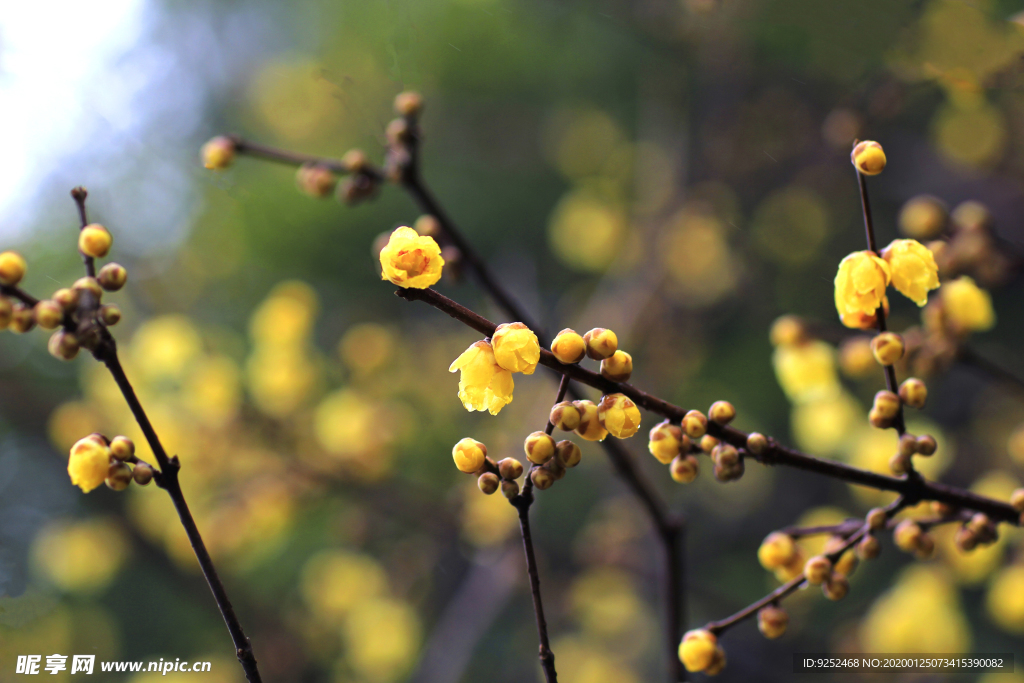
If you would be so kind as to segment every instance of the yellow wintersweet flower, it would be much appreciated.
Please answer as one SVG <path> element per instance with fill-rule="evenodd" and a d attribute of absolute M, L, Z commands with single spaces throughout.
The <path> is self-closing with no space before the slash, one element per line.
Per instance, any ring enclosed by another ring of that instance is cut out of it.
<path fill-rule="evenodd" d="M 87 493 L 102 485 L 107 477 L 111 455 L 109 447 L 103 439 L 97 435 L 91 435 L 76 442 L 71 449 L 68 470 L 72 484 L 79 486 L 83 492 Z"/>
<path fill-rule="evenodd" d="M 1003 569 L 991 582 L 987 598 L 987 609 L 993 620 L 1003 629 L 1012 633 L 1024 634 L 1024 566 L 1018 564 Z"/>
<path fill-rule="evenodd" d="M 499 324 L 492 338 L 491 342 L 496 361 L 502 368 L 511 372 L 521 372 L 526 375 L 532 375 L 535 370 L 540 357 L 540 348 L 537 336 L 524 324 L 519 322 Z"/>
<path fill-rule="evenodd" d="M 836 371 L 835 350 L 825 342 L 816 340 L 796 345 L 781 345 L 776 347 L 772 359 L 777 379 L 786 396 L 796 404 L 837 395 L 841 387 Z"/>
<path fill-rule="evenodd" d="M 617 393 L 604 396 L 598 407 L 598 417 L 602 426 L 611 434 L 616 437 L 622 439 L 633 436 L 638 430 L 641 419 L 641 413 L 633 401 L 623 394 Z"/>
<path fill-rule="evenodd" d="M 886 165 L 886 156 L 880 144 L 874 141 L 862 141 L 855 146 L 851 153 L 851 160 L 857 169 L 861 174 L 871 176 L 876 175 L 882 172 Z"/>
<path fill-rule="evenodd" d="M 506 405 L 512 401 L 514 384 L 511 372 L 501 367 L 497 362 L 492 345 L 482 340 L 473 344 L 456 359 L 449 368 L 450 372 L 461 371 L 458 395 L 464 406 L 470 412 L 477 410 L 481 411 L 486 410 L 495 415 Z"/>
<path fill-rule="evenodd" d="M 989 293 L 976 285 L 972 278 L 964 275 L 959 278 L 945 283 L 940 290 L 942 305 L 948 319 L 955 327 L 968 331 L 985 331 L 991 329 L 995 323 L 995 315 Z"/>
<path fill-rule="evenodd" d="M 835 305 L 842 321 L 847 327 L 859 327 L 865 318 L 873 317 L 885 298 L 885 290 L 891 279 L 891 272 L 887 262 L 870 251 L 860 251 L 849 254 L 841 261 L 835 281 Z"/>
<path fill-rule="evenodd" d="M 433 285 L 439 281 L 444 263 L 440 248 L 434 239 L 428 236 L 421 236 L 412 228 L 402 226 L 393 232 L 388 243 L 380 253 L 380 261 L 382 268 L 382 278 L 400 287 L 424 289 Z"/>
<path fill-rule="evenodd" d="M 927 292 L 939 287 L 938 267 L 933 254 L 929 249 L 916 240 L 910 239 L 896 239 L 882 251 L 882 257 L 890 266 L 892 283 L 896 289 L 920 306 L 927 304 Z"/>

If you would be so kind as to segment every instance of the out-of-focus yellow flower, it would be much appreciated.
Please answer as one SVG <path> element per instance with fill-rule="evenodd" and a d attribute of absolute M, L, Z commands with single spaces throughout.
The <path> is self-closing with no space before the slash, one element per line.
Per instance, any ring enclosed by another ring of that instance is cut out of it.
<path fill-rule="evenodd" d="M 51 413 L 48 423 L 48 433 L 51 441 L 55 447 L 62 450 L 71 448 L 78 440 L 81 434 L 86 433 L 101 424 L 101 416 L 88 404 L 77 401 L 72 401 L 63 404 Z"/>
<path fill-rule="evenodd" d="M 32 550 L 34 564 L 48 579 L 62 590 L 72 592 L 96 592 L 108 586 L 120 570 L 128 554 L 128 547 L 123 530 L 112 520 L 103 518 L 95 518 L 85 521 L 63 521 L 54 523 L 44 528 L 34 540 Z"/>
<path fill-rule="evenodd" d="M 834 506 L 820 506 L 805 511 L 796 522 L 796 526 L 809 527 L 831 525 L 841 523 L 852 516 L 842 509 Z M 801 538 L 795 543 L 809 556 L 824 554 L 828 537 L 824 535 L 813 535 Z"/>
<path fill-rule="evenodd" d="M 520 322 L 515 322 L 498 325 L 491 342 L 496 362 L 504 369 L 513 372 L 520 372 L 526 375 L 531 375 L 535 370 L 540 357 L 540 348 L 537 336 L 524 324 Z"/>
<path fill-rule="evenodd" d="M 566 680 L 581 683 L 640 683 L 640 678 L 626 663 L 615 658 L 604 643 L 590 638 L 586 639 L 573 636 L 561 638 L 553 644 L 553 650 L 558 653 L 558 675 Z"/>
<path fill-rule="evenodd" d="M 461 371 L 458 395 L 464 406 L 469 412 L 487 410 L 494 416 L 513 399 L 514 383 L 511 372 L 503 368 L 497 363 L 492 345 L 482 340 L 473 344 L 456 359 L 449 368 L 450 372 Z"/>
<path fill-rule="evenodd" d="M 1009 455 L 1020 465 L 1024 465 L 1024 424 L 1021 424 L 1012 432 L 1007 442 L 1007 447 Z"/>
<path fill-rule="evenodd" d="M 91 435 L 80 440 L 71 448 L 68 466 L 68 471 L 72 484 L 80 487 L 83 492 L 88 493 L 103 484 L 108 472 L 111 454 L 109 447 L 99 436 Z"/>
<path fill-rule="evenodd" d="M 662 240 L 660 255 L 671 284 L 678 288 L 679 297 L 687 305 L 696 306 L 712 304 L 732 292 L 737 284 L 737 260 L 730 248 L 726 237 L 724 224 L 715 216 L 684 209 L 672 218 Z"/>
<path fill-rule="evenodd" d="M 601 424 L 611 435 L 621 439 L 628 438 L 634 435 L 639 428 L 641 420 L 641 414 L 635 403 L 627 396 L 618 393 L 603 396 L 598 408 L 598 418 Z"/>
<path fill-rule="evenodd" d="M 252 79 L 249 95 L 253 108 L 265 124 L 269 125 L 274 132 L 291 140 L 307 140 L 321 133 L 326 127 L 344 119 L 337 87 L 330 79 L 324 77 L 325 67 L 322 63 L 299 57 L 289 57 L 268 62 Z M 365 80 L 357 81 L 364 85 L 373 85 L 373 71 L 367 69 L 367 64 L 358 64 L 358 55 L 350 55 L 353 59 L 345 59 Z"/>
<path fill-rule="evenodd" d="M 130 352 L 133 366 L 149 381 L 158 381 L 164 379 L 179 380 L 191 361 L 202 351 L 201 337 L 193 324 L 187 317 L 180 315 L 168 315 L 152 319 L 144 323 L 137 329 L 130 342 Z"/>
<path fill-rule="evenodd" d="M 264 413 L 272 417 L 283 418 L 292 414 L 301 407 L 310 395 L 316 385 L 318 376 L 316 366 L 303 350 L 272 346 L 257 346 L 247 363 L 246 371 L 250 393 L 257 407 Z"/>
<path fill-rule="evenodd" d="M 970 630 L 959 603 L 958 594 L 946 572 L 934 565 L 914 565 L 905 570 L 893 588 L 875 602 L 860 625 L 861 649 L 866 652 L 917 653 L 957 653 L 970 651 Z"/>
<path fill-rule="evenodd" d="M 644 615 L 644 606 L 629 575 L 618 569 L 604 567 L 589 570 L 574 581 L 569 594 L 569 599 L 573 612 L 585 632 L 598 637 L 611 639 L 623 636 L 642 627 Z"/>
<path fill-rule="evenodd" d="M 871 346 L 871 337 L 863 335 L 859 335 L 844 340 L 839 350 L 839 364 L 842 372 L 847 376 L 854 379 L 861 379 L 877 373 L 878 367 Z"/>
<path fill-rule="evenodd" d="M 305 604 L 314 615 L 329 622 L 339 622 L 355 605 L 364 600 L 371 600 L 387 594 L 387 577 L 384 570 L 376 560 L 368 555 L 338 550 L 330 550 L 316 554 L 307 561 L 303 568 L 299 586 Z"/>
<path fill-rule="evenodd" d="M 954 280 L 944 283 L 940 289 L 940 293 L 943 309 L 949 322 L 957 328 L 964 331 L 977 332 L 989 330 L 994 326 L 996 319 L 989 293 L 976 285 L 973 279 L 967 276 L 962 276 Z"/>
<path fill-rule="evenodd" d="M 770 194 L 755 210 L 751 233 L 758 247 L 758 252 L 779 263 L 790 265 L 796 265 L 809 262 L 815 258 L 821 246 L 830 234 L 828 208 L 824 200 L 813 190 L 799 186 L 789 186 Z"/>
<path fill-rule="evenodd" d="M 235 144 L 233 140 L 225 136 L 219 136 L 211 139 L 202 146 L 201 151 L 201 157 L 204 167 L 211 170 L 223 170 L 229 167 L 233 162 L 235 155 Z"/>
<path fill-rule="evenodd" d="M 407 603 L 389 597 L 361 601 L 354 606 L 345 619 L 343 631 L 347 647 L 347 660 L 358 673 L 368 681 L 387 683 L 400 679 L 410 667 L 419 648 L 421 635 L 420 621 L 412 607 Z"/>
<path fill-rule="evenodd" d="M 241 372 L 234 360 L 226 356 L 208 356 L 195 363 L 186 376 L 181 397 L 184 404 L 196 419 L 211 426 L 222 426 L 235 417 L 241 405 Z"/>
<path fill-rule="evenodd" d="M 307 341 L 311 333 L 319 307 L 317 293 L 306 283 L 299 281 L 285 281 L 275 286 L 254 312 L 250 320 L 250 334 L 255 344 L 262 346 L 281 346 L 294 347 Z"/>
<path fill-rule="evenodd" d="M 882 252 L 883 259 L 889 264 L 893 286 L 919 306 L 924 306 L 927 302 L 927 292 L 939 287 L 938 267 L 932 252 L 918 241 L 911 239 L 897 239 L 890 243 Z"/>
<path fill-rule="evenodd" d="M 564 263 L 578 270 L 592 272 L 605 270 L 620 254 L 627 234 L 628 223 L 625 211 L 619 206 L 604 199 L 593 192 L 586 190 L 576 190 L 563 197 L 554 210 L 549 221 L 549 238 L 553 251 Z"/>
<path fill-rule="evenodd" d="M 339 344 L 339 352 L 342 359 L 349 368 L 358 374 L 367 374 L 382 367 L 392 357 L 397 343 L 394 334 L 387 328 L 374 323 L 364 323 L 353 326 L 346 331 Z"/>
<path fill-rule="evenodd" d="M 789 399 L 795 403 L 799 403 L 836 396 L 841 387 L 836 371 L 835 350 L 826 342 L 815 340 L 800 344 L 777 346 L 773 354 L 773 364 L 778 382 Z"/>
<path fill-rule="evenodd" d="M 948 207 L 940 199 L 927 195 L 919 195 L 907 201 L 901 209 L 898 220 L 900 230 L 908 237 L 927 240 L 936 238 L 943 230 L 948 219 Z"/>
<path fill-rule="evenodd" d="M 370 399 L 350 389 L 342 389 L 326 396 L 317 407 L 314 416 L 314 432 L 318 441 L 327 452 L 345 459 L 373 450 L 385 440 L 386 435 L 380 433 L 388 428 L 378 419 L 378 412 Z M 371 457 L 381 457 L 382 454 L 374 452 Z"/>
<path fill-rule="evenodd" d="M 858 327 L 857 322 L 861 316 L 874 316 L 885 297 L 885 290 L 891 279 L 890 269 L 888 264 L 872 252 L 866 250 L 849 254 L 841 261 L 835 281 L 835 305 L 842 321 L 847 327 Z"/>
<path fill-rule="evenodd" d="M 380 263 L 382 267 L 382 278 L 400 287 L 421 289 L 430 287 L 440 280 L 444 263 L 439 245 L 432 237 L 419 235 L 413 228 L 402 226 L 393 232 L 387 244 L 380 252 Z"/>
<path fill-rule="evenodd" d="M 993 578 L 988 591 L 986 604 L 989 614 L 998 625 L 1005 630 L 1017 634 L 1024 634 L 1024 566 L 1019 564 L 1004 568 Z"/>
<path fill-rule="evenodd" d="M 946 156 L 955 161 L 969 166 L 984 167 L 995 165 L 1006 154 L 1008 131 L 1005 118 L 1000 109 L 987 103 L 982 99 L 970 102 L 968 106 L 957 106 L 951 103 L 939 109 L 932 124 L 935 147 Z"/>
<path fill-rule="evenodd" d="M 864 413 L 862 408 L 848 392 L 841 390 L 831 396 L 824 397 L 794 405 L 791 414 L 791 427 L 795 440 L 799 447 L 816 454 L 834 454 L 848 443 L 851 428 L 864 420 Z"/>
<path fill-rule="evenodd" d="M 471 544 L 478 547 L 492 547 L 504 542 L 518 529 L 518 517 L 515 510 L 502 495 L 482 495 L 475 481 L 466 484 L 463 489 L 462 535 Z"/>

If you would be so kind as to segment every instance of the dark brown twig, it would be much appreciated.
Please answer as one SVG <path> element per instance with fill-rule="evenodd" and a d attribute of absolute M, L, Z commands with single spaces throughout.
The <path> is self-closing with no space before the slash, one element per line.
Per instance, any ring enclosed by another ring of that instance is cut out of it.
<path fill-rule="evenodd" d="M 84 187 L 78 186 L 71 190 L 71 195 L 75 202 L 77 207 L 80 219 L 81 225 L 80 229 L 84 229 L 88 224 L 85 202 L 88 194 Z M 94 258 L 84 253 L 80 252 L 82 256 L 86 272 L 89 277 L 95 277 L 96 273 L 95 262 Z"/>
<path fill-rule="evenodd" d="M 768 447 L 760 454 L 750 452 L 749 456 L 766 465 L 782 465 L 816 473 L 847 482 L 880 490 L 897 492 L 910 504 L 925 500 L 945 502 L 952 506 L 987 513 L 993 520 L 1018 525 L 1020 515 L 1011 505 L 967 491 L 917 477 L 898 478 L 861 469 L 839 462 L 820 459 L 780 444 L 775 439 L 768 439 Z M 686 415 L 686 410 L 626 383 L 615 382 L 578 365 L 563 365 L 548 351 L 542 349 L 539 363 L 570 377 L 574 381 L 596 388 L 605 394 L 623 393 L 639 406 L 678 423 Z M 409 301 L 423 301 L 488 337 L 493 334 L 496 324 L 431 289 L 399 289 L 395 294 Z M 732 427 L 709 422 L 708 427 L 709 434 L 738 448 L 746 448 L 748 434 Z"/>

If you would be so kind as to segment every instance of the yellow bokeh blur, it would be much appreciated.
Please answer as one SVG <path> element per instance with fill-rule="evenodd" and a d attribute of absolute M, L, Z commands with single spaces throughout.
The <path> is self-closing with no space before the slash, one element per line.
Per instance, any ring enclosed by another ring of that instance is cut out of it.
<path fill-rule="evenodd" d="M 626 239 L 629 219 L 621 206 L 588 190 L 575 190 L 564 196 L 554 209 L 549 222 L 549 238 L 552 249 L 559 259 L 574 269 L 587 272 L 598 272 L 604 270 L 619 256 Z"/>
<path fill-rule="evenodd" d="M 401 679 L 412 665 L 420 645 L 422 627 L 414 609 L 406 602 L 391 598 L 380 597 L 362 600 L 355 604 L 346 616 L 343 628 L 348 663 L 365 680 L 375 683 L 388 683 Z"/>
<path fill-rule="evenodd" d="M 121 569 L 128 555 L 129 547 L 125 533 L 118 523 L 109 518 L 93 518 L 82 521 L 62 520 L 51 523 L 38 534 L 33 542 L 32 553 L 34 565 L 45 578 L 63 591 L 87 593 L 99 592 L 111 584 Z"/>
<path fill-rule="evenodd" d="M 736 286 L 738 263 L 729 246 L 724 223 L 714 215 L 684 208 L 670 220 L 662 237 L 660 256 L 667 275 L 671 294 L 685 305 L 698 307 L 715 303 L 733 291 Z"/>

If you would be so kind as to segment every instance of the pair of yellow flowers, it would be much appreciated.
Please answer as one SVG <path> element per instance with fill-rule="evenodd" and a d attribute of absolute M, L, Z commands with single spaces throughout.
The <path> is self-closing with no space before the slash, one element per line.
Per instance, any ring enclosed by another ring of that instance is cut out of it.
<path fill-rule="evenodd" d="M 841 261 L 835 281 L 835 304 L 843 324 L 850 328 L 869 329 L 876 324 L 876 313 L 881 306 L 887 313 L 889 306 L 885 290 L 890 283 L 900 292 L 920 306 L 926 305 L 928 291 L 939 288 L 938 267 L 932 252 L 918 241 L 911 239 L 897 239 L 884 249 L 880 256 L 869 250 L 852 253 Z"/>

